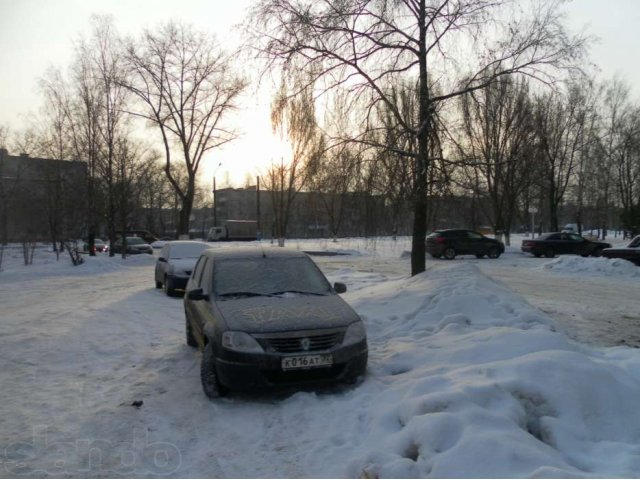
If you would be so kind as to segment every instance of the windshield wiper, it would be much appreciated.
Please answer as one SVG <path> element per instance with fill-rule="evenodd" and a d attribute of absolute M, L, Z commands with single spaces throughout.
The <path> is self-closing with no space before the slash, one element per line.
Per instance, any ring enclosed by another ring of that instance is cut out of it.
<path fill-rule="evenodd" d="M 271 295 L 281 295 L 287 293 L 293 293 L 307 295 L 323 296 L 328 295 L 325 293 L 308 291 L 298 290 L 283 290 L 285 291 L 273 292 L 272 291 Z"/>
<path fill-rule="evenodd" d="M 218 297 L 226 298 L 233 297 L 253 297 L 262 296 L 269 297 L 273 295 L 269 294 L 262 293 L 256 292 L 242 291 L 238 291 L 236 292 L 229 292 L 221 294 L 218 295 Z"/>

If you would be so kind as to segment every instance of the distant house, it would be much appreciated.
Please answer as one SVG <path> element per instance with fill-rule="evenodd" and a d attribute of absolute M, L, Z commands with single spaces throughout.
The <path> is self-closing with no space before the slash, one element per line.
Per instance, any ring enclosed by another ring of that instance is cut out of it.
<path fill-rule="evenodd" d="M 6 149 L 0 149 L 0 242 L 43 241 L 78 236 L 83 228 L 85 192 L 87 175 L 86 163 L 78 161 L 65 161 L 52 159 L 31 157 L 25 154 L 17 156 L 10 155 Z"/>

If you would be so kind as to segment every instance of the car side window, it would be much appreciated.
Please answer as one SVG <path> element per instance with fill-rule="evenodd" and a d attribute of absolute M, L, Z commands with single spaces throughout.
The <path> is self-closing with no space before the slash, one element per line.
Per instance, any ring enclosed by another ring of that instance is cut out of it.
<path fill-rule="evenodd" d="M 561 238 L 562 237 L 558 234 L 553 235 L 549 236 L 547 240 L 560 240 Z"/>
<path fill-rule="evenodd" d="M 204 264 L 205 263 L 206 257 L 201 256 L 198 260 L 195 267 L 193 272 L 192 277 L 196 282 L 196 286 L 200 286 L 201 282 L 201 278 Z"/>
<path fill-rule="evenodd" d="M 213 260 L 209 258 L 206 258 L 206 262 L 203 267 L 203 269 L 200 280 L 200 288 L 202 288 L 203 292 L 208 293 L 212 292 L 213 265 Z"/>
<path fill-rule="evenodd" d="M 637 247 L 640 247 L 640 237 L 637 237 L 627 246 L 633 248 Z"/>
<path fill-rule="evenodd" d="M 574 234 L 569 234 L 568 236 L 571 241 L 578 242 L 582 242 L 583 240 L 583 238 L 578 235 Z"/>
<path fill-rule="evenodd" d="M 476 239 L 474 240 L 482 239 L 483 237 L 483 236 L 475 232 L 469 231 L 468 233 L 467 231 L 467 236 L 471 239 Z"/>

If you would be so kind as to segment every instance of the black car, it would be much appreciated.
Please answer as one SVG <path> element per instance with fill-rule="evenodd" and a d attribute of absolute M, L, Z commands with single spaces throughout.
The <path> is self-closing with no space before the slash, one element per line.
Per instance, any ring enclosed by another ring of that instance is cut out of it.
<path fill-rule="evenodd" d="M 548 258 L 552 258 L 556 255 L 565 254 L 572 254 L 597 257 L 601 256 L 604 249 L 612 247 L 610 243 L 589 240 L 575 233 L 563 232 L 545 233 L 535 239 L 526 239 L 522 241 L 521 248 L 522 252 L 526 253 L 530 253 L 537 257 L 544 256 Z"/>
<path fill-rule="evenodd" d="M 202 349 L 201 380 L 205 394 L 211 398 L 225 394 L 230 390 L 250 390 L 293 385 L 342 381 L 352 383 L 365 372 L 368 356 L 367 338 L 363 322 L 351 307 L 336 294 L 346 292 L 345 284 L 336 283 L 332 286 L 307 254 L 283 249 L 237 248 L 239 249 L 205 250 L 199 258 L 188 282 L 184 299 L 187 344 Z"/>
<path fill-rule="evenodd" d="M 602 255 L 607 258 L 621 258 L 630 261 L 639 266 L 640 266 L 640 235 L 637 235 L 626 247 L 614 248 L 607 248 L 602 251 Z"/>
<path fill-rule="evenodd" d="M 480 259 L 486 255 L 490 258 L 498 258 L 504 251 L 504 244 L 498 240 L 487 237 L 475 231 L 462 229 L 448 229 L 435 231 L 426 237 L 426 250 L 433 258 L 439 258 L 442 256 L 447 259 L 454 259 L 456 255 L 474 255 Z"/>

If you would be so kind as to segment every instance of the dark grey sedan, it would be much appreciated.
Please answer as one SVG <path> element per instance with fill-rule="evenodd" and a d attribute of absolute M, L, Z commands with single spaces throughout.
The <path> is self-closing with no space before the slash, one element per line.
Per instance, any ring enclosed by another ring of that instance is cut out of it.
<path fill-rule="evenodd" d="M 211 398 L 225 394 L 229 390 L 249 390 L 282 386 L 342 381 L 352 383 L 365 372 L 368 356 L 367 338 L 363 322 L 355 312 L 338 294 L 347 290 L 344 284 L 336 283 L 332 286 L 308 255 L 301 252 L 282 249 L 241 248 L 237 249 L 207 250 L 201 255 L 187 284 L 184 300 L 187 344 L 202 349 L 201 378 L 204 393 Z"/>

